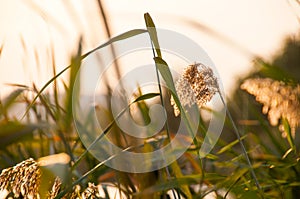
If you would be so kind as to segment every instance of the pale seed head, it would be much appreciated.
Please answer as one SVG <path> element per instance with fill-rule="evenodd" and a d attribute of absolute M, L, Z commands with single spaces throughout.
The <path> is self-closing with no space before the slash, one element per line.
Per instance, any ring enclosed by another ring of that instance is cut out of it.
<path fill-rule="evenodd" d="M 38 190 L 40 183 L 40 179 L 41 173 L 37 162 L 36 162 L 31 158 L 30 158 L 12 167 L 3 170 L 0 176 L 0 190 L 2 190 L 6 189 L 14 194 L 14 197 L 21 197 L 25 199 L 32 199 L 39 198 L 38 191 Z"/>
<path fill-rule="evenodd" d="M 299 126 L 300 116 L 300 101 L 299 103 L 300 95 L 300 84 L 294 87 L 287 85 L 283 82 L 274 80 L 269 78 L 252 78 L 247 80 L 241 85 L 241 89 L 245 90 L 256 97 L 256 101 L 260 102 L 263 106 L 262 111 L 264 114 L 268 114 L 269 123 L 273 126 L 277 126 L 281 118 L 285 118 L 288 122 L 290 126 L 292 131 L 292 135 L 295 136 L 295 129 Z M 287 135 L 283 127 L 279 125 L 279 129 L 283 132 L 283 136 Z"/>
<path fill-rule="evenodd" d="M 217 79 L 214 75 L 212 69 L 200 63 L 196 63 L 192 65 L 190 65 L 186 68 L 180 78 L 176 81 L 175 86 L 177 94 L 182 106 L 186 106 L 190 107 L 196 103 L 200 109 L 201 107 L 211 100 L 214 95 L 218 90 L 218 84 Z M 172 96 L 170 100 L 173 107 L 175 116 L 179 115 L 180 111 L 175 102 Z"/>

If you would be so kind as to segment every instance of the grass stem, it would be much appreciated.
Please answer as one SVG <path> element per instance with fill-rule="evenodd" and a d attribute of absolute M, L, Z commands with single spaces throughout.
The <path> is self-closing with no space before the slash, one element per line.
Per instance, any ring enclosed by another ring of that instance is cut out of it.
<path fill-rule="evenodd" d="M 234 121 L 229 110 L 228 109 L 225 103 L 225 101 L 218 87 L 218 92 L 220 96 L 222 102 L 226 110 L 226 112 L 230 121 L 231 122 L 235 133 L 240 144 L 245 157 L 247 162 L 249 166 L 250 172 L 259 191 L 261 191 L 262 190 L 255 173 L 248 155 L 244 144 L 241 138 L 240 134 Z"/>

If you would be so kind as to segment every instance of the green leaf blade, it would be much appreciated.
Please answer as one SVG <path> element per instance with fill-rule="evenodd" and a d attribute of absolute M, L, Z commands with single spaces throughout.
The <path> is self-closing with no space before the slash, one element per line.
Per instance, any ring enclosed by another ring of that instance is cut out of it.
<path fill-rule="evenodd" d="M 149 34 L 155 48 L 155 50 L 157 54 L 158 57 L 162 58 L 162 56 L 159 43 L 158 40 L 157 32 L 155 26 L 155 25 L 149 13 L 145 13 L 144 15 L 145 21 L 147 28 Z"/>

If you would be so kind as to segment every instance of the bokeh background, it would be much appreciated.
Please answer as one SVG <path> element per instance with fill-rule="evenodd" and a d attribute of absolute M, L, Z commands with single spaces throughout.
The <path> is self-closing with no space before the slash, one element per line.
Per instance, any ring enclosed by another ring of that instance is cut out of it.
<path fill-rule="evenodd" d="M 267 60 L 280 51 L 287 36 L 299 33 L 299 17 L 300 9 L 298 3 L 290 0 L 242 1 L 235 0 L 221 1 L 201 1 L 191 0 L 174 2 L 170 0 L 162 1 L 148 1 L 130 0 L 121 1 L 111 0 L 102 2 L 110 31 L 110 35 L 116 35 L 134 28 L 145 28 L 143 14 L 148 11 L 156 22 L 157 27 L 174 30 L 189 37 L 202 46 L 215 63 L 223 82 L 227 95 L 231 93 L 238 76 L 245 74 L 252 65 L 252 61 L 255 56 L 262 57 Z M 3 84 L 8 83 L 30 84 L 34 82 L 40 88 L 52 75 L 52 54 L 55 54 L 55 63 L 58 71 L 68 65 L 70 55 L 76 51 L 79 37 L 83 37 L 84 51 L 88 51 L 107 40 L 108 35 L 103 28 L 105 24 L 96 1 L 89 0 L 85 1 L 39 1 L 29 0 L 21 1 L 15 0 L 7 1 L 1 0 L 0 5 L 0 45 L 3 49 L 1 53 L 0 66 L 0 73 L 1 97 L 5 96 L 8 87 Z"/>

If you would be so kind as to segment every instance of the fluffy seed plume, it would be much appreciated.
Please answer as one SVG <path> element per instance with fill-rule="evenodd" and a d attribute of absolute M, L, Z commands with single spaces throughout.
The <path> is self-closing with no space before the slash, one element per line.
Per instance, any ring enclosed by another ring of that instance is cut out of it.
<path fill-rule="evenodd" d="M 274 80 L 269 78 L 254 78 L 252 79 L 247 79 L 241 86 L 242 89 L 255 96 L 257 101 L 263 104 L 262 112 L 265 114 L 268 114 L 269 123 L 273 126 L 277 126 L 281 118 L 285 118 L 288 122 L 291 128 L 291 132 L 294 137 L 296 129 L 299 125 L 300 117 L 300 101 L 299 103 L 300 95 L 300 84 L 294 87 L 287 85 L 283 82 Z M 286 134 L 282 125 L 279 125 L 279 128 L 283 133 L 284 138 Z"/>
<path fill-rule="evenodd" d="M 218 84 L 217 79 L 214 75 L 212 69 L 200 63 L 196 63 L 187 67 L 186 67 L 183 73 L 180 78 L 176 81 L 175 86 L 178 96 L 182 106 L 186 106 L 190 107 L 195 103 L 197 103 L 198 107 L 201 107 L 211 100 L 214 95 L 218 90 Z M 173 107 L 175 116 L 177 116 L 180 114 L 180 110 L 176 104 L 172 95 L 170 100 Z"/>

